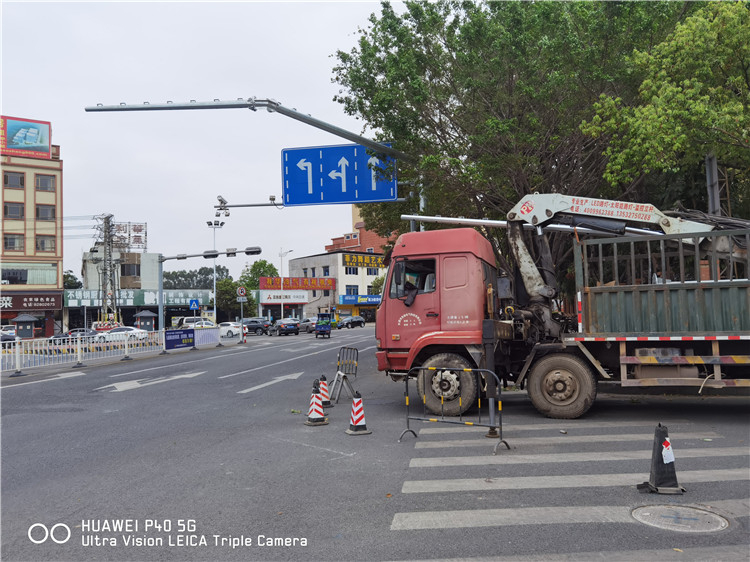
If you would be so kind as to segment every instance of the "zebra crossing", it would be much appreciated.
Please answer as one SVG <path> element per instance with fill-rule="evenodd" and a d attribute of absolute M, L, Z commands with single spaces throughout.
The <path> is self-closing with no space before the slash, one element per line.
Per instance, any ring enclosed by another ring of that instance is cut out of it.
<path fill-rule="evenodd" d="M 750 517 L 750 451 L 746 444 L 725 443 L 724 436 L 713 428 L 701 428 L 687 420 L 671 420 L 668 425 L 677 460 L 678 481 L 697 493 L 670 497 L 636 493 L 635 485 L 649 480 L 655 423 L 651 421 L 550 420 L 545 422 L 503 426 L 503 437 L 511 444 L 511 451 L 501 448 L 493 455 L 494 441 L 484 437 L 484 428 L 431 425 L 421 429 L 413 443 L 413 455 L 400 491 L 404 505 L 417 504 L 419 509 L 395 511 L 389 528 L 393 532 L 418 533 L 438 530 L 454 533 L 459 529 L 509 529 L 533 532 L 541 526 L 600 525 L 622 525 L 623 534 L 648 533 L 632 514 L 634 507 L 668 502 L 679 504 L 709 503 L 731 517 Z M 736 552 L 746 553 L 748 548 L 746 536 L 744 545 L 728 546 L 725 559 L 731 560 Z M 538 559 L 568 559 L 555 550 Z M 717 498 L 707 498 L 718 482 L 723 487 Z M 640 559 L 634 551 L 622 550 L 623 558 Z M 739 497 L 726 498 L 727 490 L 734 490 Z M 584 554 L 584 543 L 576 554 Z M 528 559 L 524 555 L 507 559 Z M 706 484 L 700 492 L 694 488 Z M 477 498 L 476 505 L 466 509 Z"/>

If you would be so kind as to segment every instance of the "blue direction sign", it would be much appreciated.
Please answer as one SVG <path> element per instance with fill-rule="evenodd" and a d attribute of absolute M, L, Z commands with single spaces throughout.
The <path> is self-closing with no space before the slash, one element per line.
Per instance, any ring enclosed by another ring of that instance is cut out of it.
<path fill-rule="evenodd" d="M 397 185 L 394 159 L 383 155 L 377 156 L 368 153 L 364 146 L 355 144 L 286 149 L 282 150 L 282 173 L 284 205 L 292 206 L 392 201 L 397 198 Z"/>

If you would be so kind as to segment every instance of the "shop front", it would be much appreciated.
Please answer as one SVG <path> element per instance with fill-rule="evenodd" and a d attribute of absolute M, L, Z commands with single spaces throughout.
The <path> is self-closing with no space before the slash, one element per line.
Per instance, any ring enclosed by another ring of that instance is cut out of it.
<path fill-rule="evenodd" d="M 3 324 L 9 324 L 20 314 L 28 314 L 38 319 L 35 325 L 35 335 L 48 337 L 54 334 L 55 315 L 59 316 L 63 306 L 63 291 L 3 291 L 0 301 L 0 316 Z"/>
<path fill-rule="evenodd" d="M 381 301 L 381 295 L 339 295 L 339 304 L 337 311 L 339 318 L 350 316 L 362 316 L 368 322 L 375 322 L 376 310 Z"/>
<path fill-rule="evenodd" d="M 303 315 L 304 305 L 309 302 L 308 291 L 292 290 L 288 291 L 274 290 L 259 290 L 259 297 L 262 310 L 262 316 L 268 318 L 275 320 L 281 318 L 297 318 L 301 319 Z"/>

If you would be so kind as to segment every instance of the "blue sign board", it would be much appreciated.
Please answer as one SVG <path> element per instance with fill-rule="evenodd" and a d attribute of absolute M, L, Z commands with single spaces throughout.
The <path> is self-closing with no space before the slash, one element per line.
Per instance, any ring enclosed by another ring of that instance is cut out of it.
<path fill-rule="evenodd" d="M 190 301 L 190 305 L 189 309 L 192 310 L 200 310 L 199 301 L 199 299 L 191 299 Z"/>
<path fill-rule="evenodd" d="M 286 149 L 282 150 L 282 165 L 283 201 L 285 206 L 297 206 L 323 204 L 336 204 L 392 201 L 397 199 L 397 187 L 395 159 L 383 155 L 373 156 L 363 145 L 352 144 L 328 146 Z"/>
<path fill-rule="evenodd" d="M 177 349 L 181 348 L 194 347 L 195 344 L 194 329 L 182 329 L 178 330 L 165 330 L 165 349 Z"/>
<path fill-rule="evenodd" d="M 339 304 L 344 305 L 349 305 L 358 304 L 362 305 L 366 304 L 375 305 L 380 304 L 381 300 L 381 295 L 339 295 Z"/>

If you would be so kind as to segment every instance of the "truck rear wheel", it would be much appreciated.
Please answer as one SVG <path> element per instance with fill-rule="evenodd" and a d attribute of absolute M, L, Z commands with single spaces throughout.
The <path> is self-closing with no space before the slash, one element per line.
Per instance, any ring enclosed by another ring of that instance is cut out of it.
<path fill-rule="evenodd" d="M 531 370 L 528 380 L 528 394 L 533 404 L 538 411 L 548 417 L 560 419 L 574 419 L 580 417 L 589 410 L 595 399 L 597 391 L 596 380 L 589 366 L 580 358 L 572 355 L 558 354 L 553 354 L 544 357 L 535 363 Z"/>
<path fill-rule="evenodd" d="M 462 356 L 451 353 L 442 353 L 430 357 L 423 363 L 422 367 L 433 367 L 437 369 L 433 371 L 422 370 L 417 378 L 417 385 L 420 396 L 425 396 L 425 404 L 427 409 L 433 413 L 454 416 L 461 414 L 470 408 L 476 397 L 477 392 L 475 374 L 470 371 L 466 371 L 462 369 L 471 369 L 472 365 Z"/>

